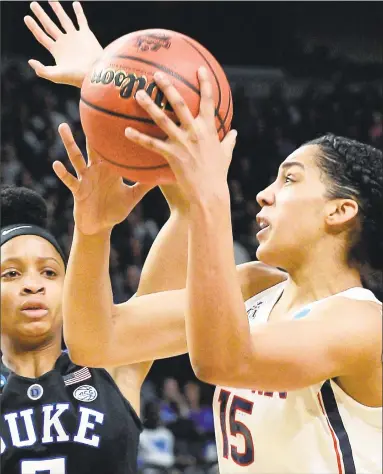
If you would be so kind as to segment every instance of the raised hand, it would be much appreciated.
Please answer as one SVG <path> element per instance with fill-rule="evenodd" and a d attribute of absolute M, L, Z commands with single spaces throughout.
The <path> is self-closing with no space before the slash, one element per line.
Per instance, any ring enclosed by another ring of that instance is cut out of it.
<path fill-rule="evenodd" d="M 56 66 L 45 66 L 40 62 L 34 59 L 28 61 L 38 76 L 56 83 L 66 84 L 81 87 L 84 78 L 95 61 L 102 54 L 103 49 L 89 27 L 83 10 L 79 2 L 74 2 L 73 6 L 79 29 L 77 29 L 58 1 L 50 1 L 49 4 L 56 15 L 64 32 L 56 25 L 40 5 L 36 2 L 31 3 L 30 8 L 45 30 L 41 28 L 32 16 L 26 16 L 23 21 L 39 43 L 51 53 L 55 61 Z"/>
<path fill-rule="evenodd" d="M 77 178 L 67 171 L 63 163 L 56 160 L 53 164 L 54 172 L 73 194 L 74 202 L 74 218 L 79 231 L 87 235 L 93 235 L 113 227 L 125 219 L 136 205 L 154 185 L 136 183 L 132 186 L 125 185 L 121 177 L 96 155 L 92 150 L 88 149 L 88 165 L 75 141 L 68 124 L 60 124 L 59 133 L 67 152 L 70 161 L 76 173 Z"/>
<path fill-rule="evenodd" d="M 206 68 L 199 68 L 198 73 L 201 95 L 199 116 L 194 118 L 182 97 L 177 90 L 162 73 L 155 73 L 154 77 L 159 88 L 163 91 L 181 123 L 181 127 L 177 126 L 154 102 L 144 91 L 137 92 L 136 97 L 137 101 L 168 136 L 168 140 L 164 141 L 151 137 L 128 127 L 125 132 L 127 138 L 150 150 L 154 151 L 163 155 L 171 167 L 184 194 L 189 201 L 193 201 L 198 195 L 206 192 L 215 193 L 227 185 L 227 173 L 231 160 L 237 133 L 232 129 L 221 143 L 215 125 L 215 109 L 212 88 Z"/>

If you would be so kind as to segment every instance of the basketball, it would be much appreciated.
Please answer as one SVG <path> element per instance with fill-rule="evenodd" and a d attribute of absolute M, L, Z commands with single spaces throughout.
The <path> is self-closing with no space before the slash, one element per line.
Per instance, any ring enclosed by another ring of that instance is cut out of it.
<path fill-rule="evenodd" d="M 127 139 L 124 134 L 126 127 L 132 127 L 141 132 L 160 139 L 166 139 L 165 135 L 135 100 L 137 90 L 144 89 L 155 102 L 160 107 L 177 123 L 177 118 L 163 94 L 156 85 L 153 76 L 156 71 L 162 71 L 182 95 L 194 117 L 198 115 L 200 98 L 197 70 L 204 65 L 209 72 L 212 84 L 215 103 L 216 126 L 221 141 L 230 129 L 233 111 L 232 98 L 229 84 L 223 69 L 210 52 L 196 41 L 182 34 L 172 31 L 160 29 L 148 29 L 126 35 L 112 42 L 105 50 L 85 79 L 81 88 L 80 111 L 82 126 L 90 146 L 122 176 L 132 181 L 163 183 L 174 181 L 174 176 L 165 159 L 157 153 L 149 151 Z"/>

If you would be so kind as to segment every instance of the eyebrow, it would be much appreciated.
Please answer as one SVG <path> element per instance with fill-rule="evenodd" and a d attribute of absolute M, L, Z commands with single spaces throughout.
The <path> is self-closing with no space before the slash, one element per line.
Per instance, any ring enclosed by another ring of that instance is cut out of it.
<path fill-rule="evenodd" d="M 295 161 L 291 161 L 289 162 L 285 162 L 281 164 L 280 169 L 285 169 L 289 168 L 293 166 L 297 166 L 305 170 L 305 169 L 304 165 L 300 162 Z"/>
<path fill-rule="evenodd" d="M 1 262 L 1 265 L 4 265 L 10 262 L 20 263 L 24 262 L 22 261 L 24 260 L 16 257 L 10 257 Z M 56 264 L 60 265 L 59 261 L 57 260 L 53 257 L 37 257 L 36 259 L 39 263 L 43 263 L 48 261 L 51 260 L 55 262 Z"/>

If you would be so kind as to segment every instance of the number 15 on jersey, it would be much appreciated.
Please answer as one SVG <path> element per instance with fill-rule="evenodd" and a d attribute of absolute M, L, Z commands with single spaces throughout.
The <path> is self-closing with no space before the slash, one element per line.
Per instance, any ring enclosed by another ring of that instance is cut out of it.
<path fill-rule="evenodd" d="M 252 436 L 248 427 L 242 422 L 238 420 L 238 414 L 241 412 L 251 415 L 254 403 L 252 401 L 246 400 L 238 396 L 234 396 L 229 404 L 229 400 L 231 392 L 221 389 L 219 394 L 218 401 L 220 405 L 220 423 L 223 440 L 223 457 L 227 459 L 231 458 L 236 464 L 243 467 L 251 465 L 254 461 L 254 446 Z M 243 452 L 239 451 L 234 445 L 229 446 L 228 435 L 229 428 L 231 436 L 242 437 L 244 441 L 244 448 Z"/>

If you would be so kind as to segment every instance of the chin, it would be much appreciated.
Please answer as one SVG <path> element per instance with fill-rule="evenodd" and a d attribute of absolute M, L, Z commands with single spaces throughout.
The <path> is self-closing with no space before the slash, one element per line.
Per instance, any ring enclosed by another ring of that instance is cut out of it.
<path fill-rule="evenodd" d="M 257 259 L 261 262 L 272 267 L 283 268 L 283 263 L 280 252 L 276 249 L 270 248 L 271 246 L 266 243 L 260 243 L 257 249 L 256 254 Z"/>
<path fill-rule="evenodd" d="M 52 326 L 51 322 L 45 321 L 35 321 L 25 324 L 21 329 L 21 331 L 24 337 L 38 338 L 43 337 L 47 335 L 51 332 L 52 332 Z"/>

